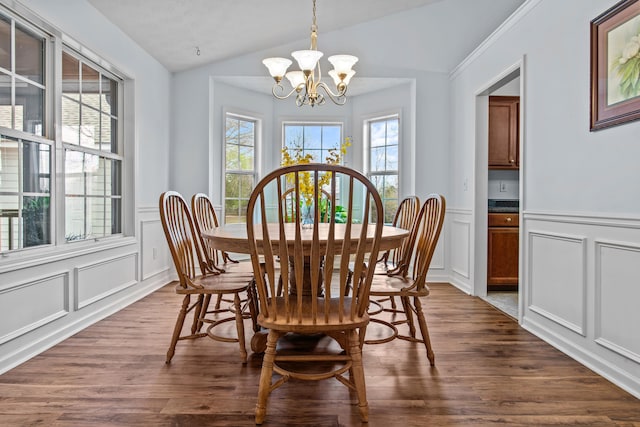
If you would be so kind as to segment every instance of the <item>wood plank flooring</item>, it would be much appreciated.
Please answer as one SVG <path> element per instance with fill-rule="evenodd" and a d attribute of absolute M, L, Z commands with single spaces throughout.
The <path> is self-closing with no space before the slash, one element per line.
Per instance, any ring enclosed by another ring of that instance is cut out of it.
<path fill-rule="evenodd" d="M 431 295 L 423 301 L 436 357 L 436 368 L 429 367 L 424 348 L 417 344 L 396 340 L 389 344 L 364 346 L 364 358 L 371 426 L 640 426 L 640 401 L 520 328 L 516 322 L 480 299 L 468 296 L 447 284 L 432 284 Z M 246 365 L 241 364 L 237 344 L 216 342 L 207 338 L 179 342 L 172 363 L 165 365 L 165 355 L 181 298 L 174 294 L 172 286 L 166 286 L 153 294 L 68 339 L 0 377 L 0 426 L 253 426 L 261 355 L 251 355 Z M 361 426 L 353 394 L 335 379 L 321 382 L 289 382 L 271 395 L 265 426 Z M 307 344 L 330 350 L 335 346 L 327 337 Z M 247 345 L 251 334 L 247 320 Z M 370 327 L 371 334 L 383 333 Z"/>

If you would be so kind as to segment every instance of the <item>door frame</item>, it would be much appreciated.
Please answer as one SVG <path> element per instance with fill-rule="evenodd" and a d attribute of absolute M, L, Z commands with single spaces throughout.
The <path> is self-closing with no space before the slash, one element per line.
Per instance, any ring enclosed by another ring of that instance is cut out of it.
<path fill-rule="evenodd" d="M 472 294 L 479 297 L 487 297 L 487 267 L 488 253 L 487 249 L 488 205 L 488 103 L 489 95 L 497 89 L 516 78 L 520 76 L 520 88 L 519 135 L 518 139 L 520 160 L 519 175 L 519 198 L 520 202 L 519 217 L 519 254 L 518 261 L 519 265 L 518 276 L 519 285 L 518 298 L 518 323 L 522 321 L 524 289 L 526 285 L 523 280 L 524 275 L 523 248 L 523 221 L 522 214 L 524 206 L 524 169 L 525 165 L 523 145 L 525 124 L 524 116 L 525 104 L 524 99 L 525 75 L 525 56 L 501 72 L 479 88 L 475 93 L 475 160 L 473 216 L 472 220 L 474 225 L 474 242 L 472 259 L 474 260 Z"/>

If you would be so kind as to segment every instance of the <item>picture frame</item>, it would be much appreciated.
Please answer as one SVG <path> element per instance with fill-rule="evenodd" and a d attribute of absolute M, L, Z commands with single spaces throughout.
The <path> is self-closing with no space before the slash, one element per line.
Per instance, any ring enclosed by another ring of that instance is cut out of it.
<path fill-rule="evenodd" d="M 640 119 L 640 0 L 622 0 L 591 21 L 591 107 L 590 130 L 594 131 Z"/>

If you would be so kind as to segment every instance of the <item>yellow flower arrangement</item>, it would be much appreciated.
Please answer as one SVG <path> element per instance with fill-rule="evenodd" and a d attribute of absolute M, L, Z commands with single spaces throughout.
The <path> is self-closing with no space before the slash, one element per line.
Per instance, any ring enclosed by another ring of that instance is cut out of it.
<path fill-rule="evenodd" d="M 287 166 L 312 163 L 313 159 L 312 153 L 303 154 L 303 147 L 296 146 L 292 148 L 286 147 L 282 149 L 282 159 L 281 166 Z M 310 172 L 304 172 L 299 174 L 299 184 L 300 192 L 303 198 L 306 206 L 311 206 L 314 189 L 314 185 Z M 342 159 L 347 154 L 347 149 L 351 144 L 351 138 L 347 136 L 338 148 L 333 148 L 328 150 L 328 154 L 325 159 L 325 163 L 333 165 L 340 164 Z M 320 176 L 317 184 L 320 189 L 329 184 L 332 175 L 328 173 Z M 293 186 L 295 177 L 293 173 L 291 176 L 287 176 L 287 183 Z"/>

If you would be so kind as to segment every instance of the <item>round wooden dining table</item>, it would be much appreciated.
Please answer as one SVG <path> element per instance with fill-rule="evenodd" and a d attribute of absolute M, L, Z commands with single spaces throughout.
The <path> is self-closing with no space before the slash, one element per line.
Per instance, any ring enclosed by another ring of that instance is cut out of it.
<path fill-rule="evenodd" d="M 204 231 L 202 235 L 217 249 L 226 252 L 248 254 L 249 252 L 246 224 L 228 224 Z M 382 252 L 399 247 L 405 237 L 409 234 L 409 230 L 384 225 L 380 242 L 379 251 Z M 333 252 L 337 253 L 341 252 L 344 236 L 346 224 L 335 224 L 335 237 Z M 329 232 L 329 223 L 320 223 L 318 227 L 321 254 L 326 252 L 327 237 Z M 312 239 L 313 229 L 303 227 L 301 235 L 303 248 L 305 255 L 309 255 Z M 355 252 L 360 238 L 362 224 L 351 224 L 351 252 Z M 267 226 L 274 250 L 277 250 L 279 242 L 279 223 L 272 223 Z M 292 238 L 288 240 L 289 252 L 294 253 L 295 223 L 284 223 L 286 235 Z M 259 251 L 262 238 L 262 224 L 256 224 L 254 229 Z M 372 245 L 375 225 L 368 225 L 366 243 Z"/>
<path fill-rule="evenodd" d="M 229 224 L 207 230 L 202 233 L 203 238 L 209 241 L 211 245 L 219 251 L 243 254 L 250 254 L 246 224 Z M 408 236 L 409 230 L 384 225 L 379 247 L 379 253 L 399 247 L 402 243 L 403 239 Z M 256 353 L 263 352 L 266 347 L 266 331 L 257 331 L 251 341 L 251 349 Z M 337 254 L 342 250 L 346 224 L 335 224 L 335 237 L 333 252 Z M 310 256 L 313 228 L 303 229 L 301 233 L 303 252 L 306 257 Z M 356 252 L 360 238 L 362 224 L 351 224 L 350 252 Z M 326 253 L 326 247 L 329 230 L 329 224 L 321 223 L 318 228 L 320 247 L 320 253 Z M 267 225 L 269 235 L 274 250 L 278 251 L 279 239 L 279 223 L 272 223 Z M 287 241 L 289 253 L 294 253 L 295 223 L 285 223 L 285 232 L 287 236 L 293 236 Z M 262 224 L 255 224 L 254 232 L 258 243 L 258 251 L 260 251 L 262 236 Z M 373 240 L 375 225 L 368 225 L 366 242 L 370 248 Z M 309 272 L 305 272 L 305 277 L 310 276 Z"/>

